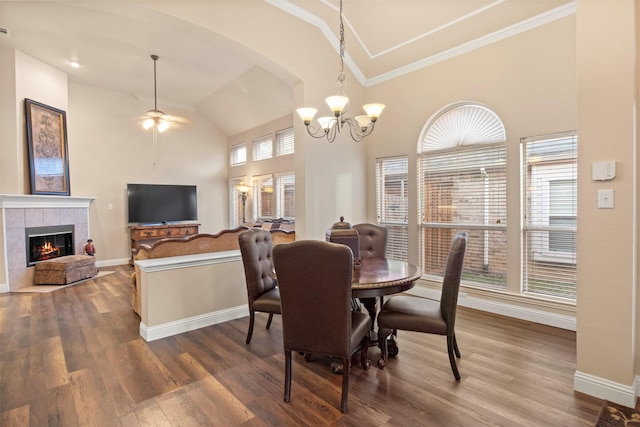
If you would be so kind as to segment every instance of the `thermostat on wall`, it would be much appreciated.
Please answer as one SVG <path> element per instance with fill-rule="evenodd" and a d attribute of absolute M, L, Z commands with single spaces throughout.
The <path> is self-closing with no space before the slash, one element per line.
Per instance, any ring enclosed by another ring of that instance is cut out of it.
<path fill-rule="evenodd" d="M 607 162 L 596 162 L 592 164 L 592 180 L 597 181 L 601 181 L 610 180 L 615 178 L 615 161 L 609 161 Z"/>

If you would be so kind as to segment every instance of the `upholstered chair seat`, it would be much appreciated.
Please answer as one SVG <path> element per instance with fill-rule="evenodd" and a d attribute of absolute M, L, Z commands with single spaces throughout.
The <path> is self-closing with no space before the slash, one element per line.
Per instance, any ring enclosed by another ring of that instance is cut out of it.
<path fill-rule="evenodd" d="M 381 369 L 385 366 L 389 352 L 389 342 L 396 334 L 396 330 L 403 330 L 447 336 L 447 346 L 450 363 L 455 379 L 460 381 L 460 376 L 455 359 L 461 357 L 455 333 L 455 322 L 460 282 L 466 248 L 467 232 L 458 232 L 454 237 L 447 260 L 443 281 L 440 301 L 405 295 L 392 296 L 383 306 L 378 316 L 378 336 L 382 357 L 378 364 Z"/>

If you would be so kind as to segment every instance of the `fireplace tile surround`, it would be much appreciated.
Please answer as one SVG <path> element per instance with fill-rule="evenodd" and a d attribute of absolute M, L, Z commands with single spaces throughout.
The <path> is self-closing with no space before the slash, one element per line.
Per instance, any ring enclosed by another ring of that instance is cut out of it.
<path fill-rule="evenodd" d="M 4 261 L 3 265 L 4 275 L 0 279 L 0 292 L 11 292 L 34 284 L 34 267 L 27 267 L 25 235 L 25 228 L 64 225 L 74 225 L 74 249 L 76 254 L 81 254 L 86 241 L 89 237 L 89 207 L 95 197 L 56 196 L 38 195 L 0 195 L 0 205 L 2 221 L 2 234 L 0 238 Z"/>

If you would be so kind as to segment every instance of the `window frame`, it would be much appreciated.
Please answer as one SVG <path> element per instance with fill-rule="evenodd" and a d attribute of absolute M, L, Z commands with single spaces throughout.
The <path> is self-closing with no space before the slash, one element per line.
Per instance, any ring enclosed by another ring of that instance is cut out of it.
<path fill-rule="evenodd" d="M 248 160 L 247 157 L 247 146 L 246 142 L 242 142 L 244 143 L 235 144 L 230 147 L 229 158 L 230 166 L 233 167 L 235 166 L 246 165 Z M 244 161 L 241 160 L 237 160 L 239 156 L 238 154 L 240 150 L 244 150 Z"/>
<path fill-rule="evenodd" d="M 273 135 L 274 134 L 271 133 L 252 139 L 252 145 L 253 161 L 256 162 L 272 159 L 273 157 Z M 268 149 L 264 148 L 268 145 Z"/>

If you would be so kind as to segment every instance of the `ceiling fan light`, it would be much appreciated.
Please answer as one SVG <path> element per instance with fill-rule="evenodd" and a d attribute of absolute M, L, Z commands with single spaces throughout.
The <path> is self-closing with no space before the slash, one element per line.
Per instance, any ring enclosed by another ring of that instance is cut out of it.
<path fill-rule="evenodd" d="M 143 121 L 142 125 L 145 130 L 147 130 L 154 126 L 155 122 L 152 118 L 147 118 Z"/>
<path fill-rule="evenodd" d="M 363 108 L 373 123 L 374 122 L 375 122 L 380 115 L 385 106 L 384 104 L 377 103 L 373 103 L 371 104 L 367 104 L 363 106 Z"/>
<path fill-rule="evenodd" d="M 170 128 L 170 123 L 169 121 L 165 119 L 161 119 L 158 123 L 158 130 L 159 132 L 163 132 Z"/>

